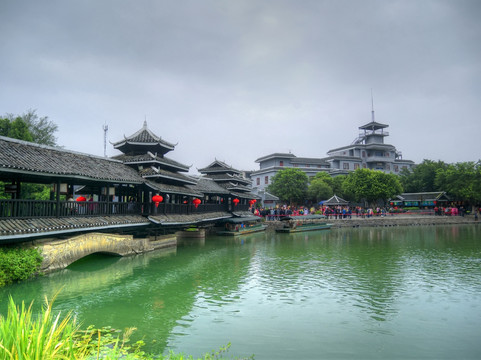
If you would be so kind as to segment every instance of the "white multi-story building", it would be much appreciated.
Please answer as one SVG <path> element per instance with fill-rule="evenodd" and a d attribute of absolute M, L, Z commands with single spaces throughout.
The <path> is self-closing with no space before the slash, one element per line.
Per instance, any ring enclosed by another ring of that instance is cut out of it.
<path fill-rule="evenodd" d="M 410 169 L 415 165 L 413 161 L 409 160 L 403 160 L 401 152 L 397 150 L 394 146 L 383 142 L 389 134 L 385 129 L 389 126 L 374 121 L 374 110 L 372 113 L 372 121 L 367 124 L 360 127 L 360 135 L 349 145 L 333 149 L 327 152 L 328 157 L 322 158 L 300 158 L 291 153 L 276 153 L 261 157 L 256 160 L 259 165 L 259 170 L 253 171 L 250 175 L 252 182 L 252 188 L 260 190 L 264 190 L 271 182 L 272 177 L 280 170 L 289 167 L 297 168 L 303 171 L 310 177 L 321 171 L 327 172 L 332 176 L 346 174 L 359 168 L 364 168 L 383 171 L 384 172 L 397 174 L 404 168 Z"/>
<path fill-rule="evenodd" d="M 359 168 L 364 168 L 383 171 L 387 173 L 398 173 L 404 168 L 411 168 L 414 164 L 413 160 L 402 160 L 402 153 L 392 145 L 384 143 L 384 139 L 390 134 L 384 130 L 389 126 L 373 121 L 360 127 L 361 132 L 351 145 L 345 146 L 327 151 L 328 157 L 323 160 L 330 163 L 330 175 L 346 174 Z"/>

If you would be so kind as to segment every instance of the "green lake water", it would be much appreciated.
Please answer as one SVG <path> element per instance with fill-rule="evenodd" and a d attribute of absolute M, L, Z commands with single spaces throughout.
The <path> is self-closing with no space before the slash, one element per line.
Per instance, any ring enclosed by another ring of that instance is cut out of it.
<path fill-rule="evenodd" d="M 34 280 L 0 289 L 0 312 L 5 314 L 8 295 L 12 295 L 17 302 L 34 300 L 38 308 L 46 295 L 50 298 L 61 289 L 54 308 L 63 312 L 72 310 L 83 324 L 119 328 L 136 327 L 134 341 L 142 337 L 147 344 L 146 351 L 160 353 L 172 350 L 198 356 L 232 342 L 228 357 L 255 355 L 257 359 L 481 359 L 481 228 L 476 225 L 457 226 L 336 229 L 290 235 L 267 232 L 234 239 L 214 236 L 180 245 L 174 250 L 121 258 L 98 255 L 83 259 L 66 269 Z"/>

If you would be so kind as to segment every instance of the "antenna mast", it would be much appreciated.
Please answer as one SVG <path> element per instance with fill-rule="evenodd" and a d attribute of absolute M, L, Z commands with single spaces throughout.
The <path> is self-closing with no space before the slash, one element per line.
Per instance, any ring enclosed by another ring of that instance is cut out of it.
<path fill-rule="evenodd" d="M 371 94 L 372 110 L 372 122 L 375 122 L 374 110 L 373 101 L 373 96 L 372 87 L 371 90 Z"/>
<path fill-rule="evenodd" d="M 107 157 L 106 149 L 107 145 L 107 138 L 108 126 L 106 123 L 103 125 L 104 137 L 104 157 Z"/>

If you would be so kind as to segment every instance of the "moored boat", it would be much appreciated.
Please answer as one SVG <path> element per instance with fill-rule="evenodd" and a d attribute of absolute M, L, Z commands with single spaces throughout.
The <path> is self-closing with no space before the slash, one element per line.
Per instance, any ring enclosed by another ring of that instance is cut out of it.
<path fill-rule="evenodd" d="M 221 221 L 222 230 L 217 231 L 217 235 L 237 236 L 240 235 L 258 232 L 263 231 L 267 228 L 267 225 L 264 225 L 259 217 L 255 216 L 251 216 L 247 217 L 236 217 L 225 219 Z"/>
<path fill-rule="evenodd" d="M 286 216 L 281 219 L 283 226 L 280 228 L 276 229 L 276 232 L 290 233 L 299 232 L 321 230 L 326 230 L 331 228 L 332 224 L 329 224 L 323 221 L 326 217 L 323 215 L 319 215 L 314 214 L 310 215 Z"/>

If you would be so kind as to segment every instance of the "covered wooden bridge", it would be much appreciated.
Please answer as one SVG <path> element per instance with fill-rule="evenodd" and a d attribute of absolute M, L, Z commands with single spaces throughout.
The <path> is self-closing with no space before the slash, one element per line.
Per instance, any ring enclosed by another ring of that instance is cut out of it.
<path fill-rule="evenodd" d="M 127 234 L 154 235 L 196 224 L 200 225 L 245 212 L 249 209 L 249 200 L 256 196 L 247 191 L 237 192 L 211 179 L 204 177 L 195 177 L 183 174 L 189 168 L 163 156 L 174 147 L 153 134 L 144 122 L 143 129 L 113 145 L 125 154 L 114 158 L 100 157 L 4 137 L 0 137 L 0 179 L 4 194 L 0 202 L 0 244 L 12 243 L 45 236 L 64 236 L 70 233 L 100 231 Z M 23 196 L 34 183 L 49 187 L 49 200 L 28 199 Z"/>

